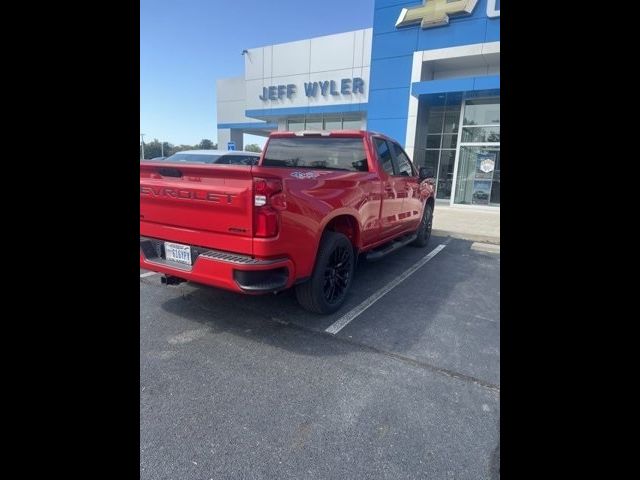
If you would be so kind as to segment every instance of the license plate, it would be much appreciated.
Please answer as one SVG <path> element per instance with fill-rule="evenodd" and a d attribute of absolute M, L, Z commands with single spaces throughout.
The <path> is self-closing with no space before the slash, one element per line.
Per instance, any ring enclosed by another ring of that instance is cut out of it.
<path fill-rule="evenodd" d="M 192 265 L 191 258 L 191 251 L 190 246 L 173 243 L 169 242 L 164 242 L 165 252 L 165 256 L 166 260 L 174 261 L 183 264 L 188 265 Z"/>

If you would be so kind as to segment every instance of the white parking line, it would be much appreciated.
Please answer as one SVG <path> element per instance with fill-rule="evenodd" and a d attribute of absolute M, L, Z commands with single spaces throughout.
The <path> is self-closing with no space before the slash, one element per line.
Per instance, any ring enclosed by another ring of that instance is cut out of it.
<path fill-rule="evenodd" d="M 447 246 L 444 244 L 440 244 L 415 265 L 396 278 L 388 284 L 374 293 L 360 304 L 344 315 L 325 330 L 325 333 L 336 334 L 353 320 L 374 304 L 377 301 L 428 262 Z"/>
<path fill-rule="evenodd" d="M 143 278 L 159 274 L 159 272 L 147 272 L 143 274 L 140 274 L 140 278 Z"/>

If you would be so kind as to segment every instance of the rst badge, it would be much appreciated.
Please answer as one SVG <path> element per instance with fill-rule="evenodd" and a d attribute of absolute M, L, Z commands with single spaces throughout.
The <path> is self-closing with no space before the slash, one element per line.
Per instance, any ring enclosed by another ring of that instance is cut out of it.
<path fill-rule="evenodd" d="M 423 5 L 409 8 L 403 8 L 396 23 L 396 27 L 402 27 L 420 23 L 423 29 L 437 26 L 448 25 L 450 16 L 469 15 L 472 13 L 477 3 L 477 0 L 424 0 Z"/>
<path fill-rule="evenodd" d="M 327 174 L 331 172 L 325 171 L 295 171 L 290 174 L 290 176 L 301 180 L 306 179 L 314 179 Z"/>

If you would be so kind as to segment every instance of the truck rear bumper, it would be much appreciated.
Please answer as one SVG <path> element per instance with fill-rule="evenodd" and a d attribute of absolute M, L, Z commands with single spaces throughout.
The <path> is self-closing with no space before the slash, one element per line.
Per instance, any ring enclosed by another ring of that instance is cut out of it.
<path fill-rule="evenodd" d="M 237 292 L 251 294 L 260 294 L 276 292 L 291 287 L 295 280 L 295 271 L 293 262 L 288 258 L 264 259 L 206 248 L 191 246 L 192 265 L 184 265 L 171 261 L 167 261 L 164 257 L 164 241 L 159 239 L 140 236 L 140 267 L 194 282 Z"/>

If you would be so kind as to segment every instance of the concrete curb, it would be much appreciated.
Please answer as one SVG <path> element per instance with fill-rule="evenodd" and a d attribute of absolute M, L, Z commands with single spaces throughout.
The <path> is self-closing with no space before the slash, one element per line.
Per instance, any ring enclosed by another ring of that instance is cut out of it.
<path fill-rule="evenodd" d="M 488 243 L 498 245 L 500 245 L 500 237 L 481 235 L 471 234 L 463 232 L 448 231 L 446 230 L 432 229 L 432 235 L 437 236 L 448 236 L 454 238 L 473 241 L 476 242 Z"/>
<path fill-rule="evenodd" d="M 474 242 L 469 249 L 476 251 L 488 253 L 500 254 L 500 245 L 491 244 L 487 243 Z"/>

